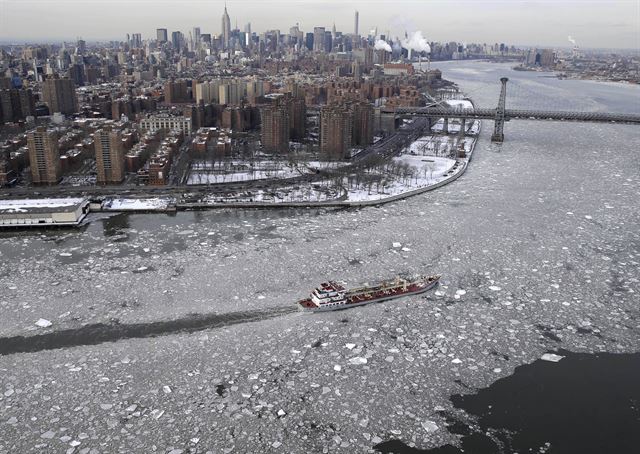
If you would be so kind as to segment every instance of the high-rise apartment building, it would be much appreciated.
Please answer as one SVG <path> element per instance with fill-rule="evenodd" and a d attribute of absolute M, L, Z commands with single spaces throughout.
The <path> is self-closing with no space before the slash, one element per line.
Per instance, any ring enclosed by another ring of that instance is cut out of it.
<path fill-rule="evenodd" d="M 313 50 L 319 52 L 324 52 L 325 40 L 325 27 L 314 27 L 313 40 Z"/>
<path fill-rule="evenodd" d="M 290 132 L 290 108 L 284 95 L 279 95 L 272 98 L 270 104 L 264 106 L 260 109 L 261 121 L 261 142 L 264 148 L 268 152 L 277 153 L 288 152 L 289 148 Z"/>
<path fill-rule="evenodd" d="M 215 79 L 217 80 L 205 81 L 196 85 L 196 90 L 195 99 L 198 104 L 202 103 L 207 104 L 213 103 L 218 104 L 219 102 L 219 95 L 220 79 Z"/>
<path fill-rule="evenodd" d="M 67 78 L 51 78 L 44 81 L 42 90 L 43 100 L 48 106 L 51 114 L 58 112 L 69 115 L 78 111 L 78 103 L 75 88 L 73 81 Z"/>
<path fill-rule="evenodd" d="M 226 4 L 225 6 L 224 13 L 222 17 L 221 24 L 221 29 L 223 44 L 223 49 L 228 49 L 230 45 L 231 30 L 230 23 L 230 18 L 227 12 Z"/>
<path fill-rule="evenodd" d="M 353 132 L 352 141 L 354 145 L 361 146 L 365 146 L 370 145 L 373 141 L 374 115 L 374 110 L 373 105 L 368 102 L 359 102 L 353 104 L 352 108 L 353 114 Z"/>
<path fill-rule="evenodd" d="M 113 129 L 109 126 L 94 132 L 94 142 L 96 159 L 97 175 L 97 180 L 98 184 L 106 184 L 119 183 L 123 181 L 125 176 L 125 154 L 123 140 L 121 132 Z"/>
<path fill-rule="evenodd" d="M 172 81 L 174 80 L 166 82 L 164 86 L 165 103 L 169 104 L 189 102 L 188 84 L 186 80 Z"/>
<path fill-rule="evenodd" d="M 69 67 L 69 76 L 76 86 L 83 86 L 85 83 L 85 69 L 84 65 L 80 64 L 74 64 Z"/>
<path fill-rule="evenodd" d="M 29 157 L 32 179 L 33 184 L 57 184 L 62 176 L 57 134 L 53 131 L 50 131 L 43 127 L 39 127 L 27 134 L 27 141 L 29 152 Z"/>
<path fill-rule="evenodd" d="M 223 80 L 219 86 L 219 97 L 218 101 L 220 104 L 231 105 L 239 105 L 245 96 L 246 84 L 244 81 L 232 79 L 226 79 L 228 80 Z"/>
<path fill-rule="evenodd" d="M 161 29 L 157 29 L 157 41 L 161 43 L 166 43 L 168 40 L 168 33 L 167 29 L 163 28 L 159 28 Z"/>
<path fill-rule="evenodd" d="M 32 91 L 29 89 L 0 89 L 0 124 L 6 122 L 15 122 L 26 119 L 27 116 L 35 116 L 35 100 Z"/>
<path fill-rule="evenodd" d="M 335 105 L 328 105 L 321 108 L 320 121 L 320 145 L 321 151 L 328 159 L 343 159 L 348 157 L 352 142 L 353 130 L 353 120 L 352 112 L 347 106 Z"/>
<path fill-rule="evenodd" d="M 287 94 L 287 101 L 289 108 L 290 138 L 295 141 L 301 141 L 305 139 L 306 121 L 306 106 L 304 97 L 291 97 L 291 95 Z"/>

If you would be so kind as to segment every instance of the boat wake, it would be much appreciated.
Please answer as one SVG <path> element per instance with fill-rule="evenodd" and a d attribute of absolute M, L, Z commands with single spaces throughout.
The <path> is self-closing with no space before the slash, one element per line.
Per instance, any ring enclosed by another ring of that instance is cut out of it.
<path fill-rule="evenodd" d="M 224 314 L 195 314 L 173 320 L 130 324 L 122 324 L 116 323 L 106 324 L 98 323 L 70 329 L 30 336 L 17 336 L 0 338 L 0 355 L 9 355 L 19 353 L 27 353 L 64 348 L 99 344 L 107 342 L 114 342 L 125 339 L 155 337 L 178 333 L 190 333 L 213 328 L 219 328 L 239 324 L 260 321 L 296 312 L 298 308 L 291 306 L 286 306 L 259 311 L 254 310 L 228 313 Z"/>

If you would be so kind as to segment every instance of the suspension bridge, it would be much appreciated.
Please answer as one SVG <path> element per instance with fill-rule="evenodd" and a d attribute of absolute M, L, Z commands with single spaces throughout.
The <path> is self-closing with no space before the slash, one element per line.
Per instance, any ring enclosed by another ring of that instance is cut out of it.
<path fill-rule="evenodd" d="M 506 109 L 506 89 L 508 78 L 504 77 L 500 79 L 502 85 L 498 105 L 496 109 L 486 108 L 469 108 L 436 106 L 422 107 L 400 107 L 395 109 L 395 114 L 404 115 L 419 116 L 439 119 L 444 117 L 444 131 L 448 133 L 448 119 L 455 118 L 462 120 L 462 130 L 464 131 L 464 122 L 468 119 L 472 120 L 485 119 L 494 121 L 494 130 L 491 141 L 500 143 L 504 141 L 504 123 L 511 120 L 534 120 L 605 123 L 630 124 L 640 125 L 640 114 L 630 114 L 602 112 L 557 111 L 518 109 Z"/>

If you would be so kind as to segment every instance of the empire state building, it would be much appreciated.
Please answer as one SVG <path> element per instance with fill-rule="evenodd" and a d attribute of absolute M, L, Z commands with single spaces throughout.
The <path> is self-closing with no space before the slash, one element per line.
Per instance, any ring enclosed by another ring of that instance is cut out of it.
<path fill-rule="evenodd" d="M 225 6 L 224 13 L 222 17 L 222 24 L 221 31 L 222 29 L 223 46 L 225 50 L 229 48 L 231 32 L 230 23 L 230 18 L 227 12 L 226 3 Z"/>

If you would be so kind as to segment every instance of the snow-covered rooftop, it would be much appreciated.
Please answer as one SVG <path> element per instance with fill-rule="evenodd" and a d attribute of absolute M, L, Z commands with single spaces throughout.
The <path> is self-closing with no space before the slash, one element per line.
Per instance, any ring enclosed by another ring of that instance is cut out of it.
<path fill-rule="evenodd" d="M 23 213 L 31 211 L 44 211 L 52 209 L 64 209 L 62 210 L 74 209 L 80 204 L 87 200 L 83 198 L 44 198 L 42 199 L 24 199 L 0 200 L 0 213 Z"/>

